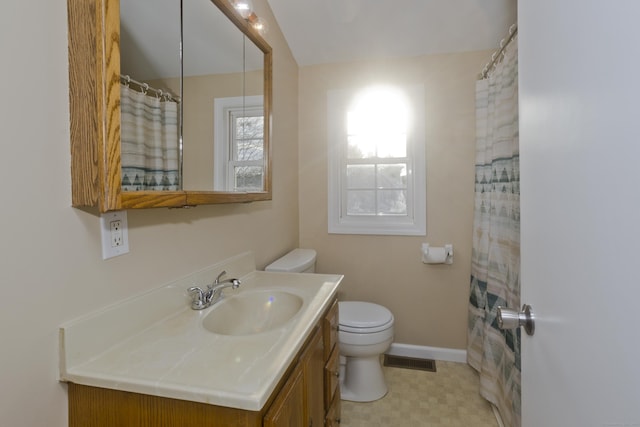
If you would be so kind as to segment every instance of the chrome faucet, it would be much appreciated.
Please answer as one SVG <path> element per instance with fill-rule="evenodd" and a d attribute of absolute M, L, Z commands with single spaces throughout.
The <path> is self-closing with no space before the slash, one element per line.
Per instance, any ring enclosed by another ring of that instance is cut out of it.
<path fill-rule="evenodd" d="M 222 271 L 216 278 L 212 284 L 208 284 L 206 291 L 199 287 L 190 287 L 188 291 L 192 298 L 191 308 L 195 310 L 202 310 L 214 304 L 222 299 L 222 290 L 231 287 L 232 289 L 236 289 L 240 286 L 241 281 L 235 278 L 227 279 L 220 281 L 221 277 L 225 275 L 227 271 Z"/>

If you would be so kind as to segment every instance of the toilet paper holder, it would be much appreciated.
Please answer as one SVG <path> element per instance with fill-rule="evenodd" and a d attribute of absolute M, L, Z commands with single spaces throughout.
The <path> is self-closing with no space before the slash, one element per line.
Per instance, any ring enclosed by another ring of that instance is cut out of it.
<path fill-rule="evenodd" d="M 421 248 L 422 252 L 422 259 L 423 263 L 430 264 L 449 264 L 449 265 L 453 263 L 453 244 L 446 244 L 442 247 L 434 247 L 429 245 L 429 243 L 423 243 Z"/>

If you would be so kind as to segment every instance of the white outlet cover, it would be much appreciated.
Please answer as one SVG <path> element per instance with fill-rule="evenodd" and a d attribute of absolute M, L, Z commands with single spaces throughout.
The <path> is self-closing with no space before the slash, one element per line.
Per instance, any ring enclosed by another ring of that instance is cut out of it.
<path fill-rule="evenodd" d="M 127 212 L 125 211 L 114 211 L 101 214 L 100 219 L 102 247 L 102 257 L 104 260 L 128 253 L 129 251 Z M 116 220 L 121 221 L 121 231 L 123 244 L 115 247 L 111 245 L 111 234 L 110 223 Z"/>

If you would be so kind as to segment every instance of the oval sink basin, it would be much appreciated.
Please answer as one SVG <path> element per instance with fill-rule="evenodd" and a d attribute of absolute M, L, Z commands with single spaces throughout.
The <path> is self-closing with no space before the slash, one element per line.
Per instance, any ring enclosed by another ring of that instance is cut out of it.
<path fill-rule="evenodd" d="M 282 291 L 250 291 L 227 298 L 216 304 L 211 312 L 204 318 L 203 323 L 204 328 L 213 333 L 224 335 L 246 335 L 255 334 L 272 330 L 282 325 L 292 318 L 300 309 L 303 303 L 302 298 L 294 294 Z"/>

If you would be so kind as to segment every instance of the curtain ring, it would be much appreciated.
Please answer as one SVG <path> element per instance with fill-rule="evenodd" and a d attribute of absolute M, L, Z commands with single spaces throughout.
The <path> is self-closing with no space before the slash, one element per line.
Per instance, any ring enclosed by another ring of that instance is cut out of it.
<path fill-rule="evenodd" d="M 142 86 L 142 93 L 146 95 L 148 90 L 149 90 L 149 85 L 146 83 L 145 82 Z"/>

